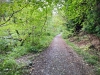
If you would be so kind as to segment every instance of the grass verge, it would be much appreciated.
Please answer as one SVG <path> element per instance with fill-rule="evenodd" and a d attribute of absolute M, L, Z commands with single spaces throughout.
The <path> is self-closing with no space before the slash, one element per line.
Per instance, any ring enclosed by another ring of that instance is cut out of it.
<path fill-rule="evenodd" d="M 70 47 L 74 50 L 75 50 L 75 52 L 81 56 L 81 58 L 82 56 L 84 60 L 88 65 L 89 63 L 89 67 L 90 65 L 93 69 L 95 73 L 95 75 L 100 75 L 100 62 L 98 60 L 100 59 L 95 55 L 90 54 L 88 50 L 84 50 L 84 49 L 79 47 L 72 42 L 71 42 L 68 40 L 66 40 L 67 44 L 71 46 Z"/>

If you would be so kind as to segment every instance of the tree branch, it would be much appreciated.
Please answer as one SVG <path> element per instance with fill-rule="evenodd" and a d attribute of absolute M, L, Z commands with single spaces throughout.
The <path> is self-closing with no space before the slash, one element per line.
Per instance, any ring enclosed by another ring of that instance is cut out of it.
<path fill-rule="evenodd" d="M 16 11 L 13 11 L 13 12 L 10 16 L 4 23 L 0 24 L 0 28 L 2 26 L 6 26 L 3 24 L 5 24 L 11 20 L 11 19 L 14 15 L 15 14 L 23 10 L 28 4 L 27 5 Z"/>
<path fill-rule="evenodd" d="M 45 18 L 44 24 L 41 29 L 41 33 L 42 32 L 46 24 L 47 20 L 47 12 L 48 14 L 47 10 L 47 6 L 46 9 L 46 20 Z"/>

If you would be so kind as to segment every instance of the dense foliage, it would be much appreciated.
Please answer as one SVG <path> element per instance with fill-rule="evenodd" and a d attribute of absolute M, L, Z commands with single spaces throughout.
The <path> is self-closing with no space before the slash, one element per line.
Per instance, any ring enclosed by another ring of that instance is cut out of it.
<path fill-rule="evenodd" d="M 100 10 L 100 3 L 99 5 L 100 2 L 97 0 L 90 0 L 92 1 L 86 0 L 67 0 L 64 6 L 63 10 L 64 10 L 66 15 L 67 21 L 66 25 L 68 30 L 69 30 L 76 33 L 80 31 L 81 30 L 82 30 L 88 33 L 97 34 L 95 35 L 100 36 L 100 19 L 99 21 L 100 17 L 99 18 L 100 14 L 98 13 L 100 13 L 99 8 Z"/>
<path fill-rule="evenodd" d="M 58 16 L 53 14 L 53 10 L 54 10 L 53 6 L 55 5 L 51 4 L 52 1 L 47 0 L 49 1 L 29 0 L 8 0 L 8 2 L 4 1 L 0 1 L 0 75 L 22 75 L 20 71 L 19 70 L 21 66 L 17 63 L 16 63 L 15 59 L 21 57 L 21 56 L 26 54 L 30 52 L 33 53 L 41 52 L 43 50 L 49 45 L 53 37 L 59 33 L 60 33 L 62 26 L 61 27 L 62 21 L 58 21 L 60 20 L 56 18 L 61 18 Z"/>

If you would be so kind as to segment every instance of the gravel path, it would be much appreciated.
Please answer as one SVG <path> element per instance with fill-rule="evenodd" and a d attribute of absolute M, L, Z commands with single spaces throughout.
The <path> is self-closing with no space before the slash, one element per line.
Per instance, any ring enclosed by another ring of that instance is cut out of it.
<path fill-rule="evenodd" d="M 30 75 L 94 75 L 89 67 L 85 64 L 84 63 L 82 59 L 70 48 L 68 46 L 62 38 L 61 35 L 57 35 L 52 42 L 48 49 L 40 54 L 33 62 L 33 65 L 32 70 Z"/>

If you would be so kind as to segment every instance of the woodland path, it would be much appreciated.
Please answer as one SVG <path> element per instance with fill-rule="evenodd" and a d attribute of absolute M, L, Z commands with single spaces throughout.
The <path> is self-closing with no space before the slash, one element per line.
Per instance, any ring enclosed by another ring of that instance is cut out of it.
<path fill-rule="evenodd" d="M 82 59 L 82 58 L 79 57 L 66 43 L 62 38 L 61 35 L 57 35 L 52 42 L 48 49 L 43 52 L 37 57 L 36 58 L 33 62 L 33 65 L 32 70 L 30 74 L 31 75 L 93 75 L 91 69 L 86 65 Z"/>

